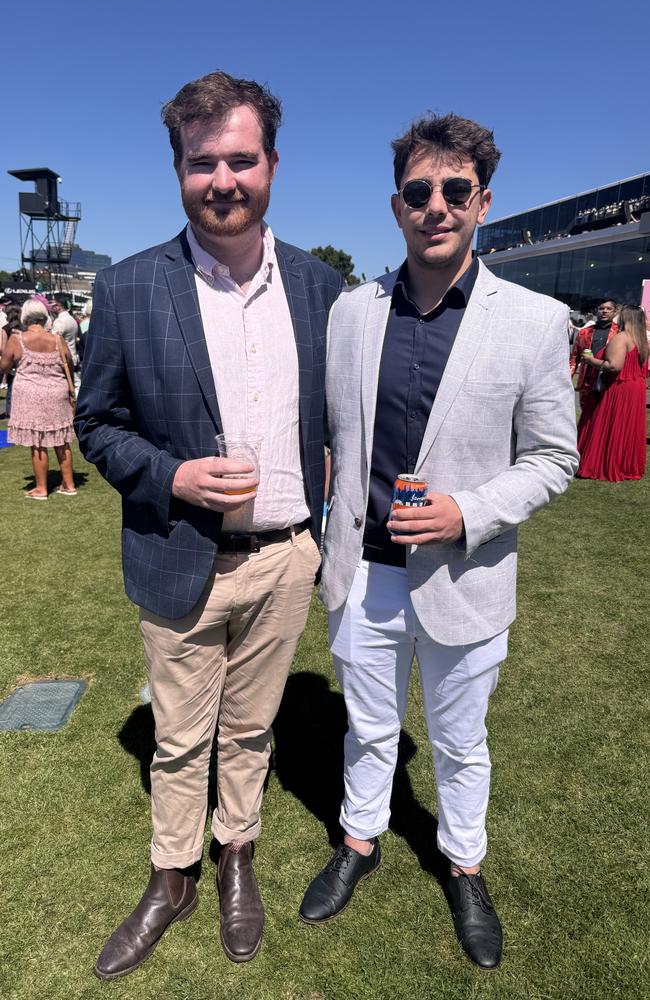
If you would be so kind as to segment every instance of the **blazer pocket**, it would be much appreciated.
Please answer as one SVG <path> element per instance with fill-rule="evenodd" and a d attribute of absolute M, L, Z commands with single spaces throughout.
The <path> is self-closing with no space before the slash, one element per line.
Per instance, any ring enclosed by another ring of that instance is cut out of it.
<path fill-rule="evenodd" d="M 520 391 L 520 385 L 516 382 L 509 382 L 487 381 L 465 381 L 461 387 L 460 393 L 465 395 L 484 400 L 488 400 L 496 398 L 503 399 L 511 399 L 517 396 Z"/>

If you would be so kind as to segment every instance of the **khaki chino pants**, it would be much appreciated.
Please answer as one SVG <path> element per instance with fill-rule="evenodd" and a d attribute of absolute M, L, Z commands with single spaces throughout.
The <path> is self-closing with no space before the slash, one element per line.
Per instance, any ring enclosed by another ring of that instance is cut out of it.
<path fill-rule="evenodd" d="M 202 856 L 207 805 L 208 773 L 212 745 L 217 724 L 217 803 L 212 820 L 212 832 L 219 843 L 254 840 L 259 834 L 262 792 L 271 748 L 271 725 L 278 709 L 296 646 L 305 625 L 320 554 L 308 530 L 303 531 L 287 540 L 262 546 L 259 553 L 219 553 L 202 597 L 191 613 L 179 620 L 163 619 L 141 608 L 140 625 L 149 677 L 157 747 L 151 768 L 152 830 L 151 859 L 159 868 L 188 867 Z"/>

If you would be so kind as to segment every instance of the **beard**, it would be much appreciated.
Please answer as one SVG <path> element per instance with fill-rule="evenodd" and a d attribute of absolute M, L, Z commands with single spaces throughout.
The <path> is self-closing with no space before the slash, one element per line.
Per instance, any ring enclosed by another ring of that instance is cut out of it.
<path fill-rule="evenodd" d="M 238 190 L 231 198 L 216 197 L 211 193 L 204 197 L 190 194 L 181 186 L 181 198 L 186 215 L 194 228 L 213 236 L 237 236 L 260 224 L 268 208 L 270 197 L 271 181 L 264 188 L 258 191 L 245 194 Z"/>

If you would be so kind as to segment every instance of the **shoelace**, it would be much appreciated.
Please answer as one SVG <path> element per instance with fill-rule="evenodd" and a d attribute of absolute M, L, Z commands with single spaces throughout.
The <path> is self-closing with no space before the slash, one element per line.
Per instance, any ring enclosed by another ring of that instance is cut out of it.
<path fill-rule="evenodd" d="M 467 885 L 471 890 L 472 899 L 470 904 L 478 906 L 486 913 L 491 913 L 493 908 L 486 897 L 482 888 L 478 882 L 477 876 L 463 875 L 457 876 L 465 881 L 461 885 Z"/>
<path fill-rule="evenodd" d="M 333 857 L 326 867 L 325 871 L 329 873 L 333 871 L 339 873 L 342 869 L 348 865 L 351 860 L 351 849 L 344 845 L 340 845 Z"/>

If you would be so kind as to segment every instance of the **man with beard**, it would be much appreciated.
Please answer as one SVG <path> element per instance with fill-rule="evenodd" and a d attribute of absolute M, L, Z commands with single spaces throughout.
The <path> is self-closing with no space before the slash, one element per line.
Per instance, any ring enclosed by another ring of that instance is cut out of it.
<path fill-rule="evenodd" d="M 568 373 L 567 307 L 496 277 L 471 253 L 472 238 L 492 203 L 488 184 L 500 156 L 491 132 L 477 123 L 452 114 L 421 120 L 393 143 L 396 190 L 391 206 L 406 243 L 406 259 L 399 270 L 343 294 L 331 312 L 326 385 L 332 458 L 329 519 L 325 543 L 322 595 L 328 609 L 331 647 L 348 714 L 341 822 L 344 842 L 306 891 L 299 914 L 309 925 L 334 919 L 349 903 L 357 885 L 380 866 L 379 836 L 388 828 L 392 786 L 413 658 L 418 660 L 426 721 L 433 752 L 438 800 L 437 846 L 447 859 L 446 889 L 454 912 L 456 932 L 468 957 L 482 968 L 495 968 L 501 959 L 501 927 L 480 869 L 488 845 L 485 824 L 491 775 L 485 716 L 508 645 L 508 628 L 515 616 L 516 527 L 568 486 L 577 464 L 573 395 Z M 424 506 L 391 507 L 394 480 L 404 472 L 428 485 Z"/>
<path fill-rule="evenodd" d="M 270 751 L 271 731 L 297 641 L 304 627 L 319 559 L 319 535 L 324 491 L 323 386 L 327 314 L 342 285 L 338 274 L 305 252 L 276 240 L 263 219 L 278 161 L 274 140 L 281 116 L 279 101 L 259 84 L 216 72 L 186 85 L 163 109 L 188 224 L 178 237 L 101 272 L 96 279 L 76 426 L 82 453 L 122 495 L 124 576 L 127 595 L 138 605 L 158 744 L 151 767 L 152 820 L 151 877 L 140 903 L 111 936 L 94 968 L 102 980 L 127 975 L 146 960 L 170 923 L 190 916 L 197 904 L 196 868 L 202 856 L 211 747 L 217 735 L 217 793 L 211 828 L 219 847 L 220 936 L 227 957 L 239 963 L 252 958 L 261 946 L 263 909 L 252 866 L 253 844 L 260 831 L 260 807 Z M 215 434 L 261 441 L 257 490 L 242 496 L 251 465 L 215 456 Z"/>
<path fill-rule="evenodd" d="M 615 301 L 608 297 L 601 300 L 597 307 L 596 322 L 585 326 L 577 332 L 570 356 L 570 374 L 572 378 L 578 370 L 577 389 L 579 393 L 581 413 L 589 412 L 595 405 L 597 398 L 593 388 L 598 376 L 598 369 L 582 361 L 584 352 L 588 351 L 595 358 L 602 358 L 607 344 L 618 331 L 618 326 L 614 320 L 617 308 Z"/>

